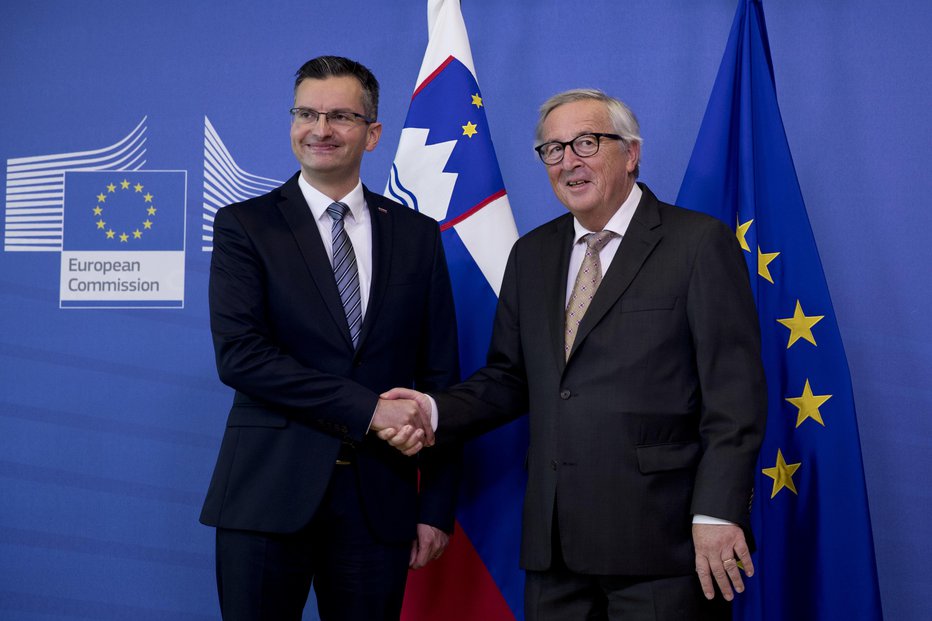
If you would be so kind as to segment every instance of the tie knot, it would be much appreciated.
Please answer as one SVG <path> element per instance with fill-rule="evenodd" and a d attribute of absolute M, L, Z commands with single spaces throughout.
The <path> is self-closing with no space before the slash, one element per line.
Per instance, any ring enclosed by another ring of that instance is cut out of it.
<path fill-rule="evenodd" d="M 339 202 L 335 202 L 328 206 L 326 210 L 328 214 L 334 221 L 343 220 L 346 214 L 349 210 L 349 208 L 346 204 Z"/>
<path fill-rule="evenodd" d="M 586 234 L 583 238 L 589 249 L 596 252 L 600 252 L 603 247 L 616 235 L 613 231 L 604 230 L 597 233 L 592 233 Z"/>

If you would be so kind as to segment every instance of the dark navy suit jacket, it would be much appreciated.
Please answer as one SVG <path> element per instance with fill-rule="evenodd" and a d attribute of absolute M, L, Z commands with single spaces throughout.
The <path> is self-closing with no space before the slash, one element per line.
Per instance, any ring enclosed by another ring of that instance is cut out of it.
<path fill-rule="evenodd" d="M 424 450 L 418 457 L 406 457 L 367 431 L 381 392 L 396 386 L 411 386 L 424 390 L 441 389 L 459 378 L 453 297 L 437 222 L 363 188 L 372 223 L 373 272 L 367 309 L 357 350 L 353 348 L 331 266 L 311 212 L 295 177 L 268 194 L 220 209 L 215 219 L 209 293 L 211 325 L 219 377 L 235 391 L 220 452 L 201 515 L 202 523 L 228 528 L 284 533 L 297 531 L 310 522 L 329 482 L 342 441 L 356 446 L 356 465 L 365 513 L 376 535 L 385 542 L 413 541 L 416 523 L 426 523 L 452 532 L 458 467 L 457 451 Z"/>

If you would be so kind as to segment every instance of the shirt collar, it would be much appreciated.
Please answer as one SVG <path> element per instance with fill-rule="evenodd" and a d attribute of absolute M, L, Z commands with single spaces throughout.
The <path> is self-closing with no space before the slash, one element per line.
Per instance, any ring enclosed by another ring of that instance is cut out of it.
<path fill-rule="evenodd" d="M 311 210 L 316 221 L 324 217 L 330 218 L 326 213 L 326 209 L 334 202 L 331 198 L 325 195 L 315 188 L 304 178 L 302 174 L 298 174 L 298 180 L 299 186 L 305 199 Z M 338 201 L 345 204 L 350 208 L 347 217 L 351 217 L 357 222 L 361 220 L 363 212 L 366 208 L 365 199 L 361 179 L 349 193 Z"/>
<path fill-rule="evenodd" d="M 611 231 L 615 233 L 620 237 L 624 236 L 640 201 L 643 193 L 639 186 L 635 183 L 626 199 L 605 226 L 603 230 Z M 574 218 L 574 244 L 578 243 L 584 235 L 599 231 L 590 231 L 584 228 L 576 218 Z"/>

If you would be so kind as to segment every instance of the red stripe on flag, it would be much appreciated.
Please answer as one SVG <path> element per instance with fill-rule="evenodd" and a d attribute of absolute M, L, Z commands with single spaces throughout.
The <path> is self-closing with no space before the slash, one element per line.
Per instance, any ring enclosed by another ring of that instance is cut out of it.
<path fill-rule="evenodd" d="M 451 55 L 428 76 L 415 90 L 411 97 L 412 101 L 418 94 L 425 87 L 454 60 L 454 57 Z"/>
<path fill-rule="evenodd" d="M 505 189 L 502 189 L 487 198 L 459 216 L 450 220 L 445 221 L 440 227 L 441 231 L 445 231 L 466 219 L 490 203 L 506 195 L 507 193 Z"/>
<path fill-rule="evenodd" d="M 436 561 L 419 570 L 409 571 L 402 613 L 400 621 L 430 621 L 434 620 L 453 621 L 515 621 L 515 617 L 468 537 L 457 521 L 454 533 L 444 554 Z"/>

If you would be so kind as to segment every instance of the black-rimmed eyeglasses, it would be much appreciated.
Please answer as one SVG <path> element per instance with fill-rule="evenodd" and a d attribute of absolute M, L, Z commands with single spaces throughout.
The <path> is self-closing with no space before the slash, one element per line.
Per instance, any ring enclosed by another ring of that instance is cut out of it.
<path fill-rule="evenodd" d="M 559 163 L 564 159 L 565 149 L 568 145 L 577 156 L 584 158 L 593 156 L 599 151 L 600 139 L 605 138 L 615 140 L 625 140 L 622 136 L 610 133 L 595 133 L 591 132 L 580 135 L 569 141 L 564 142 L 558 141 L 552 141 L 541 144 L 535 148 L 542 162 L 547 165 L 554 165 Z"/>
<path fill-rule="evenodd" d="M 361 121 L 370 124 L 375 121 L 355 112 L 344 110 L 334 110 L 326 112 L 317 111 L 309 108 L 300 107 L 290 108 L 290 113 L 295 123 L 304 124 L 316 124 L 320 116 L 324 116 L 329 124 L 340 127 L 350 127 Z"/>

